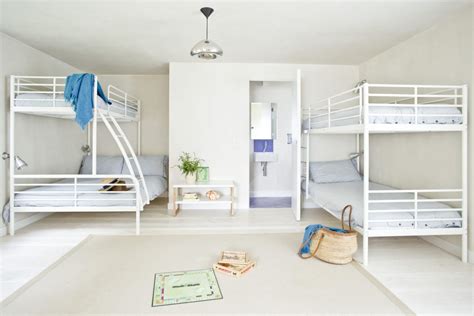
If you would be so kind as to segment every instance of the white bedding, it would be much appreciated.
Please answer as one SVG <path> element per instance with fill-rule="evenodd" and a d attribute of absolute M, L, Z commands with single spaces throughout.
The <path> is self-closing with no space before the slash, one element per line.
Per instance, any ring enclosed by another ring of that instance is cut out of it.
<path fill-rule="evenodd" d="M 16 194 L 15 203 L 15 207 L 55 207 L 74 206 L 74 201 L 65 201 L 60 199 L 74 199 L 74 193 L 61 193 L 61 191 L 73 191 L 72 186 L 65 185 L 63 186 L 41 186 L 32 188 L 28 190 L 28 194 Z M 77 182 L 80 183 L 97 184 L 98 185 L 80 186 L 78 190 L 83 191 L 87 191 L 87 193 L 79 193 L 77 206 L 103 206 L 107 207 L 114 206 L 131 206 L 135 205 L 135 201 L 124 201 L 118 199 L 134 199 L 136 194 L 130 193 L 98 193 L 97 191 L 102 188 L 104 184 L 100 184 L 98 179 L 87 179 Z M 144 176 L 146 185 L 149 193 L 150 201 L 162 194 L 167 188 L 167 183 L 166 179 L 160 176 Z M 56 182 L 67 184 L 72 183 L 72 179 L 66 179 Z M 52 193 L 40 193 L 34 194 L 35 191 L 47 191 Z M 86 199 L 102 199 L 99 201 L 84 200 Z"/>
<path fill-rule="evenodd" d="M 353 226 L 363 227 L 363 181 L 328 183 L 318 184 L 310 180 L 309 187 L 309 192 L 312 199 L 315 203 L 331 211 L 340 217 L 341 211 L 345 205 L 349 204 L 353 205 L 352 222 Z M 413 212 L 389 212 L 387 213 L 369 213 L 369 219 L 378 220 L 410 220 L 414 218 Z M 394 222 L 382 222 L 370 223 L 369 229 L 406 228 L 414 228 L 414 221 L 396 221 Z M 455 218 L 461 218 L 460 212 L 455 211 L 441 211 L 437 212 L 418 212 L 418 219 Z M 418 228 L 436 228 L 461 227 L 461 221 L 453 221 L 418 221 Z M 395 203 L 374 203 L 370 205 L 370 209 L 413 209 L 413 203 L 401 202 Z M 412 199 L 413 195 L 409 193 L 385 194 L 380 193 L 371 195 L 370 199 Z M 448 205 L 438 202 L 424 202 L 419 204 L 419 208 L 433 209 L 440 208 L 449 208 Z M 370 182 L 369 189 L 376 190 L 393 190 L 393 188 L 376 183 Z M 420 196 L 420 200 L 424 199 Z"/>
<path fill-rule="evenodd" d="M 382 107 L 370 107 L 369 123 L 374 124 L 415 124 L 414 109 L 409 107 L 384 106 Z M 423 116 L 423 114 L 438 115 L 458 115 L 462 113 L 458 108 L 448 107 L 424 107 L 417 110 L 419 111 L 418 124 L 462 124 L 462 116 Z M 344 119 L 341 118 L 355 116 L 359 115 L 359 109 L 353 109 L 348 111 L 338 112 L 331 114 L 331 120 L 338 119 L 342 120 L 331 121 L 331 126 L 338 126 L 359 124 L 359 117 Z M 327 116 L 316 117 L 311 119 L 311 128 L 323 128 L 328 126 Z M 305 119 L 303 122 L 303 129 L 307 130 L 309 126 L 309 119 Z"/>
<path fill-rule="evenodd" d="M 22 107 L 38 107 L 53 106 L 52 95 L 50 94 L 44 94 L 33 93 L 29 94 L 19 94 L 15 100 L 15 106 Z M 112 101 L 111 100 L 112 104 L 108 105 L 102 98 L 98 97 L 97 100 L 98 104 L 98 108 L 107 110 L 108 109 L 115 113 L 125 115 L 125 106 L 119 103 Z M 57 107 L 69 107 L 72 105 L 63 99 L 57 99 L 55 105 Z M 131 107 L 127 107 L 127 117 L 135 117 L 137 114 L 137 110 Z M 21 100 L 23 99 L 31 99 L 29 100 Z"/>

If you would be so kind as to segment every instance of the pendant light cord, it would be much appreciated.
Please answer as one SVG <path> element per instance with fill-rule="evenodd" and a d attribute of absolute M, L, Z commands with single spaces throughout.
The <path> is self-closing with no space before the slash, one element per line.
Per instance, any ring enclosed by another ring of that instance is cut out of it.
<path fill-rule="evenodd" d="M 206 42 L 208 42 L 208 17 L 206 17 Z"/>

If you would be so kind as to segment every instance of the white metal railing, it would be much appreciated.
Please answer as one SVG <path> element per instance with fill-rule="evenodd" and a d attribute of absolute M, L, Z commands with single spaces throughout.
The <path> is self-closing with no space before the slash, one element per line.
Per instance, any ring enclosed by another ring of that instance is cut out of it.
<path fill-rule="evenodd" d="M 368 202 L 369 206 L 366 215 L 368 224 L 375 223 L 402 222 L 412 222 L 414 229 L 420 228 L 420 222 L 447 221 L 458 223 L 464 227 L 464 217 L 462 216 L 464 211 L 462 205 L 464 197 L 462 189 L 433 189 L 411 190 L 368 190 L 369 197 Z M 407 213 L 412 216 L 409 218 L 404 217 L 387 219 L 372 219 L 370 215 L 380 214 L 383 213 Z M 434 216 L 430 217 L 425 215 L 420 218 L 419 214 L 428 212 L 432 213 L 443 212 L 452 212 L 446 217 L 440 217 Z M 457 212 L 458 216 L 454 216 Z M 431 195 L 434 197 L 427 197 Z M 439 196 L 444 195 L 444 197 Z"/>
<path fill-rule="evenodd" d="M 467 124 L 467 87 L 463 85 L 405 85 L 383 84 L 371 84 L 367 83 L 363 85 L 332 96 L 307 107 L 302 110 L 303 125 L 305 130 L 311 129 L 328 128 L 337 126 L 358 125 L 365 123 L 370 125 L 377 124 L 420 125 L 443 125 L 447 126 Z M 364 111 L 368 111 L 368 122 L 364 122 Z M 363 99 L 363 91 L 367 91 L 367 98 Z"/>
<path fill-rule="evenodd" d="M 318 128 L 328 128 L 332 127 L 334 122 L 355 119 L 360 120 L 362 113 L 362 104 L 360 96 L 361 94 L 361 87 L 357 87 L 337 94 L 325 99 L 323 99 L 311 106 L 302 109 L 302 115 L 304 120 L 307 119 L 308 127 L 312 127 L 315 123 Z"/>
<path fill-rule="evenodd" d="M 67 77 L 63 76 L 11 76 L 11 89 L 13 101 L 13 108 L 15 112 L 33 113 L 39 115 L 52 116 L 58 116 L 72 118 L 73 114 L 69 104 L 65 101 L 64 96 L 65 83 Z M 141 101 L 137 98 L 109 84 L 107 91 L 107 95 L 112 104 L 108 104 L 99 100 L 98 107 L 106 110 L 117 119 L 121 121 L 140 121 L 140 115 Z"/>
<path fill-rule="evenodd" d="M 35 107 L 49 107 L 64 106 L 65 101 L 64 98 L 64 90 L 66 77 L 28 76 L 12 76 L 11 83 L 13 86 L 12 90 L 14 94 L 13 96 L 14 100 L 14 106 L 21 103 L 22 107 L 26 106 L 23 104 L 30 104 Z"/>
<path fill-rule="evenodd" d="M 59 208 L 72 207 L 78 211 L 82 208 L 86 208 L 98 201 L 111 201 L 118 202 L 119 205 L 130 208 L 141 208 L 140 201 L 140 187 L 136 178 L 128 175 L 118 175 L 62 174 L 54 175 L 48 174 L 46 175 L 15 175 L 13 184 L 14 192 L 14 199 L 12 204 L 15 208 L 16 212 L 22 211 L 22 208 L 34 212 L 37 207 L 42 207 L 40 202 L 48 202 L 61 201 Z M 129 189 L 126 191 L 101 191 L 100 189 L 110 184 L 106 181 L 102 183 L 99 180 L 110 179 L 127 179 L 126 184 L 113 184 L 113 186 L 124 186 Z M 37 206 L 25 206 L 23 202 L 39 202 Z M 70 179 L 70 182 L 49 182 L 59 179 Z M 117 210 L 117 206 L 110 206 L 111 211 Z M 98 180 L 93 182 L 83 182 L 86 180 Z M 100 206 L 106 210 L 108 206 Z M 44 206 L 52 207 L 49 204 Z M 20 182 L 26 180 L 30 182 Z M 35 187 L 35 191 L 30 189 Z M 30 199 L 29 196 L 35 196 Z"/>
<path fill-rule="evenodd" d="M 137 98 L 118 88 L 112 85 L 108 85 L 107 93 L 109 100 L 113 102 L 113 103 L 108 109 L 109 114 L 113 114 L 114 111 L 120 114 L 124 117 L 132 117 L 136 120 L 140 120 L 140 113 L 141 101 Z"/>

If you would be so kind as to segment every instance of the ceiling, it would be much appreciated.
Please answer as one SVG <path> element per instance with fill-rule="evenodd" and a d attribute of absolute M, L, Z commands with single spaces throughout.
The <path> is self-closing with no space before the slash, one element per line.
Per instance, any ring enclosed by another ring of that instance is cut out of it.
<path fill-rule="evenodd" d="M 205 21 L 199 10 L 201 6 L 212 6 L 216 10 L 210 19 L 210 39 L 218 43 L 224 50 L 224 56 L 216 62 L 249 62 L 319 64 L 358 64 L 433 25 L 439 19 L 456 11 L 469 4 L 470 0 L 427 0 L 301 1 L 162 1 L 52 0 L 1 0 L 0 30 L 5 33 L 80 69 L 102 74 L 156 74 L 168 72 L 168 63 L 174 61 L 186 62 L 197 61 L 189 53 L 192 46 L 204 37 Z"/>

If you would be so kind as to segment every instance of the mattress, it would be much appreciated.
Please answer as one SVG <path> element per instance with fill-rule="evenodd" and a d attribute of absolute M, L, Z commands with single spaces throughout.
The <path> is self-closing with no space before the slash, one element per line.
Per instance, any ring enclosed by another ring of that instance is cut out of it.
<path fill-rule="evenodd" d="M 310 180 L 309 187 L 309 194 L 314 202 L 324 208 L 329 210 L 340 218 L 343 207 L 348 204 L 353 205 L 352 222 L 353 226 L 363 227 L 363 181 L 331 183 L 316 183 Z M 406 228 L 414 228 L 414 217 L 413 212 L 389 212 L 385 213 L 369 213 L 369 220 L 396 220 L 389 222 L 380 222 L 370 223 L 369 229 Z M 423 221 L 423 219 L 432 219 L 461 218 L 461 214 L 456 211 L 440 211 L 436 212 L 418 212 L 418 228 L 438 228 L 461 227 L 461 222 L 456 220 L 448 221 Z M 378 210 L 403 209 L 413 209 L 413 202 L 397 202 L 395 203 L 371 203 L 369 208 Z M 414 194 L 406 193 L 379 193 L 371 195 L 370 199 L 412 199 Z M 431 209 L 444 208 L 451 208 L 447 205 L 439 202 L 423 202 L 419 204 L 419 208 Z M 376 183 L 370 182 L 368 187 L 372 190 L 394 190 L 394 188 Z M 419 196 L 420 200 L 430 200 Z"/>
<path fill-rule="evenodd" d="M 22 107 L 49 107 L 53 106 L 52 94 L 27 93 L 29 94 L 20 94 L 16 97 L 15 102 L 15 106 Z M 111 112 L 123 115 L 125 115 L 125 105 L 112 101 L 111 100 L 112 104 L 107 104 L 102 98 L 97 97 L 98 108 L 106 110 L 109 109 Z M 69 107 L 72 105 L 63 99 L 57 99 L 55 105 L 57 107 Z M 129 117 L 133 117 L 137 116 L 138 111 L 131 107 L 127 107 L 126 115 Z"/>
<path fill-rule="evenodd" d="M 74 202 L 66 199 L 74 199 L 74 194 L 69 192 L 74 189 L 68 185 L 62 186 L 40 186 L 29 189 L 27 194 L 16 194 L 15 203 L 15 207 L 57 207 L 74 206 Z M 135 193 L 98 193 L 97 191 L 102 188 L 103 184 L 101 184 L 99 179 L 83 179 L 78 181 L 79 184 L 92 184 L 85 186 L 80 186 L 79 190 L 87 193 L 78 193 L 78 199 L 77 206 L 111 207 L 116 206 L 135 206 L 135 201 L 123 201 L 123 199 L 135 199 Z M 160 176 L 144 176 L 150 199 L 150 201 L 162 194 L 167 188 L 167 182 L 165 178 Z M 65 179 L 55 182 L 61 184 L 68 184 L 72 183 L 73 179 Z M 34 193 L 38 191 L 47 192 L 49 193 Z M 89 199 L 99 199 L 101 200 L 92 201 Z M 131 183 L 128 179 L 126 182 Z"/>
<path fill-rule="evenodd" d="M 381 107 L 370 107 L 369 118 L 369 123 L 374 124 L 415 124 L 414 108 L 394 106 L 385 106 Z M 424 107 L 418 109 L 418 124 L 462 124 L 463 121 L 461 116 L 455 116 L 461 114 L 461 112 L 458 108 L 448 107 Z M 359 110 L 357 108 L 341 112 L 337 112 L 331 115 L 331 127 L 348 125 L 359 124 L 359 118 L 354 116 L 359 116 Z M 328 127 L 327 116 L 322 116 L 311 119 L 311 127 L 312 129 Z M 309 119 L 304 119 L 302 129 L 306 131 L 309 127 Z M 423 114 L 427 115 L 431 116 L 423 116 Z"/>

